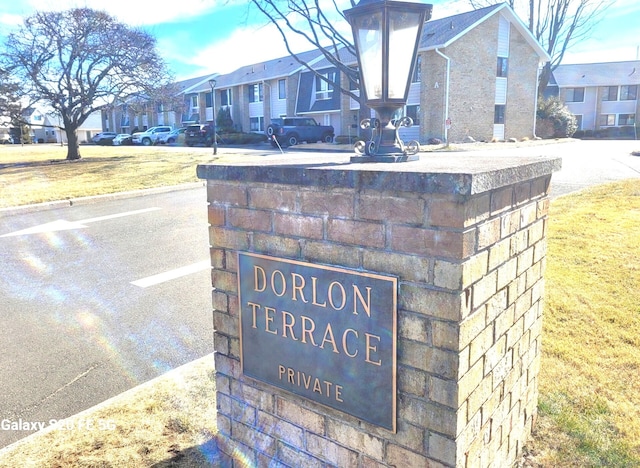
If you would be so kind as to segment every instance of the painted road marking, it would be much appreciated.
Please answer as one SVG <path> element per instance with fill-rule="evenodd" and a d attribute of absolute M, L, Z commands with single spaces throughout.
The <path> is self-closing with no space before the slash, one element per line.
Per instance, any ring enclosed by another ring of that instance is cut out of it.
<path fill-rule="evenodd" d="M 128 216 L 140 214 L 158 210 L 162 208 L 154 207 L 138 210 L 125 212 L 98 217 L 75 221 L 58 220 L 11 233 L 5 234 L 0 237 L 6 237 L 24 235 L 43 233 L 84 228 L 87 228 L 86 224 Z"/>
<path fill-rule="evenodd" d="M 210 269 L 210 260 L 203 261 L 154 275 L 131 282 L 133 285 L 144 288 L 165 282 L 181 277 L 208 269 Z"/>

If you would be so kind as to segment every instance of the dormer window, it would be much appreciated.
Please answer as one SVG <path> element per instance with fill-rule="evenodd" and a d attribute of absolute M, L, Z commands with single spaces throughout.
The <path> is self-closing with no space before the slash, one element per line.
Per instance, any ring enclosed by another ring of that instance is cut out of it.
<path fill-rule="evenodd" d="M 327 100 L 332 99 L 333 95 L 333 91 L 335 79 L 335 72 L 331 72 L 323 74 L 322 73 L 322 77 L 316 76 L 315 82 L 316 88 L 316 100 Z"/>

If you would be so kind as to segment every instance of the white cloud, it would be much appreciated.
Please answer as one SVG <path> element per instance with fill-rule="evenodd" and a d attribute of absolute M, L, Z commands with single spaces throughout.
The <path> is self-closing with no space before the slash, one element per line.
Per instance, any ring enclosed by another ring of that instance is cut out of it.
<path fill-rule="evenodd" d="M 129 0 L 91 0 L 58 0 L 54 3 L 49 0 L 28 0 L 28 4 L 33 11 L 62 11 L 74 8 L 88 7 L 92 9 L 105 11 L 124 23 L 137 26 L 151 25 L 175 21 L 200 15 L 213 10 L 222 6 L 224 2 L 217 0 L 192 0 L 184 4 L 174 4 L 148 0 L 133 1 Z"/>
<path fill-rule="evenodd" d="M 290 55 L 282 37 L 275 25 L 262 18 L 263 25 L 249 25 L 236 28 L 229 36 L 210 43 L 203 43 L 199 49 L 186 56 L 172 45 L 167 48 L 165 40 L 159 43 L 159 47 L 169 59 L 199 68 L 202 73 L 196 72 L 196 75 L 216 72 L 221 73 L 228 73 L 248 64 L 258 63 L 273 59 Z M 295 53 L 303 52 L 313 49 L 313 45 L 303 37 L 290 33 L 287 27 L 282 27 L 287 33 L 291 50 Z M 351 33 L 348 25 L 345 21 L 343 34 L 350 38 Z M 181 42 L 172 40 L 173 45 Z"/>
<path fill-rule="evenodd" d="M 612 3 L 605 11 L 605 16 L 610 19 L 618 17 L 625 16 L 632 14 L 636 14 L 640 13 L 640 3 L 636 0 L 615 0 L 615 4 Z"/>
<path fill-rule="evenodd" d="M 11 32 L 19 25 L 22 24 L 22 16 L 16 14 L 2 13 L 0 16 L 0 36 L 8 35 Z"/>
<path fill-rule="evenodd" d="M 439 19 L 470 11 L 473 10 L 468 0 L 453 0 L 451 1 L 446 1 L 439 3 L 425 1 L 425 3 L 433 3 L 432 19 Z"/>
<path fill-rule="evenodd" d="M 205 45 L 187 60 L 182 60 L 186 63 L 200 67 L 204 73 L 214 72 L 227 73 L 248 64 L 261 62 L 275 58 L 290 55 L 287 51 L 283 40 L 279 33 L 273 25 L 269 24 L 260 28 L 250 27 L 237 28 L 229 37 L 209 45 Z M 293 52 L 301 52 L 311 49 L 310 44 L 303 40 L 298 40 L 292 46 Z"/>
<path fill-rule="evenodd" d="M 595 63 L 601 63 L 623 61 L 630 61 L 640 59 L 639 54 L 639 48 L 635 46 L 628 46 L 626 47 L 619 47 L 596 50 L 598 49 L 581 49 L 580 51 L 570 52 L 566 54 L 562 64 Z"/>

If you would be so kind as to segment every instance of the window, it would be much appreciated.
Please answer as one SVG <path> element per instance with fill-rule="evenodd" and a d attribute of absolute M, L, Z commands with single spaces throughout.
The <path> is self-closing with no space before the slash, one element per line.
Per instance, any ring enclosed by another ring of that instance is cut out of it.
<path fill-rule="evenodd" d="M 263 132 L 264 130 L 264 117 L 251 117 L 250 120 L 250 131 L 253 132 Z"/>
<path fill-rule="evenodd" d="M 637 98 L 637 90 L 638 86 L 636 85 L 624 85 L 620 87 L 620 100 L 636 100 Z"/>
<path fill-rule="evenodd" d="M 333 90 L 335 78 L 335 72 L 330 72 L 321 75 L 323 76 L 316 76 L 316 100 L 325 100 L 332 99 L 333 95 Z"/>
<path fill-rule="evenodd" d="M 406 116 L 411 118 L 413 121 L 414 125 L 418 125 L 420 122 L 420 106 L 418 105 L 410 105 L 406 106 Z"/>
<path fill-rule="evenodd" d="M 196 95 L 194 95 L 190 97 L 190 106 L 193 110 L 193 108 L 198 108 L 198 96 Z"/>
<path fill-rule="evenodd" d="M 225 89 L 220 92 L 221 102 L 221 106 L 228 106 L 232 105 L 232 96 L 231 89 Z"/>
<path fill-rule="evenodd" d="M 212 94 L 211 92 L 205 94 L 206 106 L 208 108 L 209 108 L 213 107 L 213 103 Z"/>
<path fill-rule="evenodd" d="M 495 105 L 494 120 L 494 124 L 504 124 L 505 122 L 505 105 Z"/>
<path fill-rule="evenodd" d="M 279 80 L 278 81 L 278 98 L 281 99 L 286 99 L 286 80 L 282 79 L 281 79 Z"/>
<path fill-rule="evenodd" d="M 584 102 L 584 88 L 580 87 L 582 88 L 567 88 L 565 96 L 565 102 Z"/>
<path fill-rule="evenodd" d="M 602 114 L 601 117 L 600 121 L 601 126 L 615 126 L 616 116 L 615 114 Z"/>
<path fill-rule="evenodd" d="M 413 83 L 421 82 L 422 62 L 421 56 L 419 54 L 416 59 L 415 68 L 412 80 Z"/>
<path fill-rule="evenodd" d="M 630 125 L 634 125 L 635 123 L 635 114 L 620 114 L 618 117 L 618 125 L 623 126 Z"/>
<path fill-rule="evenodd" d="M 603 96 L 602 100 L 605 101 L 616 101 L 617 99 L 618 91 L 618 87 L 616 86 L 610 86 L 608 87 L 604 87 L 603 90 Z"/>
<path fill-rule="evenodd" d="M 259 83 L 255 84 L 249 85 L 249 102 L 262 102 L 264 97 L 263 96 L 263 85 L 262 83 Z"/>
<path fill-rule="evenodd" d="M 497 62 L 497 77 L 507 77 L 508 65 L 508 59 L 505 57 L 498 57 Z"/>

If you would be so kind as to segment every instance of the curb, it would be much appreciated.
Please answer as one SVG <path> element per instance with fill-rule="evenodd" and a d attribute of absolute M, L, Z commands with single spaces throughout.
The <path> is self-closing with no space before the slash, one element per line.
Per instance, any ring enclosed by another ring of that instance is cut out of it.
<path fill-rule="evenodd" d="M 13 215 L 37 212 L 47 210 L 74 206 L 77 205 L 87 205 L 107 200 L 114 200 L 163 193 L 180 190 L 187 190 L 206 186 L 204 182 L 196 182 L 172 186 L 168 186 L 113 193 L 82 197 L 68 199 L 27 205 L 23 205 L 12 207 L 0 208 L 0 216 L 9 216 Z"/>

